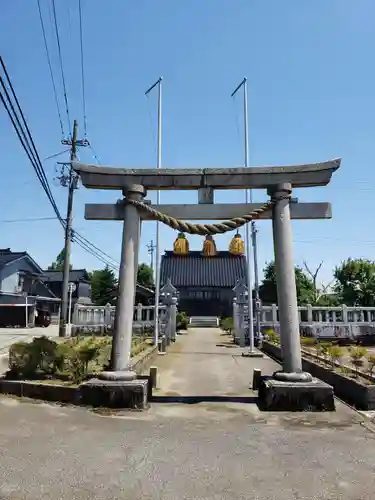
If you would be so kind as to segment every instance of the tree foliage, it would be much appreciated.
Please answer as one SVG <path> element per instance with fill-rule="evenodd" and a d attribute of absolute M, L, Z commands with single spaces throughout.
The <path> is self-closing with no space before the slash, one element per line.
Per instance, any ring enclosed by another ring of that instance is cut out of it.
<path fill-rule="evenodd" d="M 276 274 L 274 262 L 269 262 L 264 269 L 264 278 L 259 290 L 260 298 L 263 304 L 278 304 L 277 295 Z M 312 279 L 299 267 L 295 265 L 295 271 L 297 294 L 297 300 L 300 305 L 303 305 L 312 303 L 314 296 L 314 285 Z"/>
<path fill-rule="evenodd" d="M 334 271 L 334 276 L 336 281 L 334 288 L 341 302 L 349 306 L 375 306 L 375 262 L 365 259 L 349 259 L 342 262 L 340 266 L 336 267 Z"/>
<path fill-rule="evenodd" d="M 65 253 L 65 249 L 63 248 L 57 256 L 55 261 L 51 263 L 51 265 L 47 268 L 48 270 L 63 271 L 64 265 Z M 70 269 L 72 269 L 72 265 L 70 265 Z"/>
<path fill-rule="evenodd" d="M 116 296 L 118 284 L 117 279 L 114 272 L 107 266 L 101 270 L 94 270 L 91 274 L 91 280 L 92 300 L 95 305 L 103 306 L 107 304 L 112 302 Z"/>
<path fill-rule="evenodd" d="M 153 271 L 151 267 L 145 263 L 141 263 L 138 267 L 137 278 L 137 283 L 145 287 L 149 288 L 153 288 L 154 284 Z"/>
<path fill-rule="evenodd" d="M 89 275 L 91 283 L 92 295 L 92 301 L 97 305 L 105 305 L 108 303 L 114 303 L 117 297 L 118 285 L 118 281 L 114 272 L 107 266 L 104 269 L 92 271 Z M 153 273 L 152 268 L 146 264 L 142 263 L 138 266 L 137 283 L 148 288 L 152 288 L 154 286 Z"/>

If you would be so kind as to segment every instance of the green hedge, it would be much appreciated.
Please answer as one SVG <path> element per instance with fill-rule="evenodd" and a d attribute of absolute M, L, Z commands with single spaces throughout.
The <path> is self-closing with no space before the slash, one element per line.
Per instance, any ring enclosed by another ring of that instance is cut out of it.
<path fill-rule="evenodd" d="M 176 329 L 179 330 L 187 330 L 188 328 L 189 323 L 189 319 L 185 312 L 177 312 L 176 319 Z"/>
<path fill-rule="evenodd" d="M 60 342 L 56 342 L 44 336 L 35 339 L 31 342 L 17 342 L 10 347 L 9 354 L 9 369 L 7 376 L 11 378 L 33 379 L 38 378 L 57 378 L 69 380 L 74 383 L 80 383 L 91 375 L 109 367 L 112 337 L 74 337 Z M 146 347 L 147 343 L 141 343 L 134 340 L 132 348 L 132 356 L 136 355 Z"/>

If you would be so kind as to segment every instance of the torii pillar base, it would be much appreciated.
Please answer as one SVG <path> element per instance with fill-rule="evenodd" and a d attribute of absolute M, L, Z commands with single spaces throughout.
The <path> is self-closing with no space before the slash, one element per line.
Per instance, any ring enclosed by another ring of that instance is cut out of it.
<path fill-rule="evenodd" d="M 312 412 L 331 411 L 335 411 L 335 404 L 333 387 L 313 377 L 310 381 L 295 381 L 279 380 L 273 377 L 262 377 L 260 383 L 258 395 L 259 405 L 262 410 L 269 411 L 308 411 Z"/>

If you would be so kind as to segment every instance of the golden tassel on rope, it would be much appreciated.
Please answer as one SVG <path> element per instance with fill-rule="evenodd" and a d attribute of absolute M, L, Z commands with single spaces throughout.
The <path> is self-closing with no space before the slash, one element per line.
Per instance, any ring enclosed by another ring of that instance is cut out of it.
<path fill-rule="evenodd" d="M 229 252 L 233 255 L 239 256 L 244 254 L 245 250 L 245 245 L 243 240 L 240 234 L 239 235 L 238 231 L 232 239 L 229 246 Z"/>
<path fill-rule="evenodd" d="M 189 252 L 189 243 L 184 233 L 180 232 L 174 242 L 173 248 L 173 252 L 178 255 L 187 255 Z"/>
<path fill-rule="evenodd" d="M 203 246 L 202 252 L 204 256 L 215 256 L 217 253 L 216 244 L 211 235 L 207 235 L 204 241 Z"/>

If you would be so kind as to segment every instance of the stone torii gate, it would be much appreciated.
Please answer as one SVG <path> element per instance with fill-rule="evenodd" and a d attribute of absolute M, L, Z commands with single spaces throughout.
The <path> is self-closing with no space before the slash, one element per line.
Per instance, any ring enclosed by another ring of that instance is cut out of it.
<path fill-rule="evenodd" d="M 274 374 L 270 380 L 264 379 L 259 394 L 269 407 L 277 407 L 288 405 L 300 406 L 301 396 L 305 402 L 307 396 L 326 409 L 333 406 L 333 388 L 313 380 L 310 374 L 302 371 L 301 350 L 292 244 L 291 219 L 328 219 L 332 217 L 330 203 L 291 203 L 292 188 L 304 188 L 329 185 L 333 172 L 339 168 L 341 160 L 337 159 L 327 162 L 294 166 L 246 168 L 162 169 L 125 169 L 72 163 L 74 170 L 80 175 L 83 185 L 88 188 L 123 191 L 123 198 L 114 204 L 86 204 L 84 217 L 89 220 L 123 220 L 123 233 L 119 279 L 119 293 L 117 303 L 115 328 L 112 347 L 111 372 L 102 375 L 112 380 L 131 381 L 137 376 L 131 371 L 130 358 L 133 314 L 141 221 L 158 220 L 179 231 L 201 235 L 224 233 L 238 228 L 254 219 L 272 219 L 282 351 L 283 355 L 283 370 Z M 226 189 L 266 189 L 270 199 L 263 204 L 214 204 L 214 191 Z M 198 204 L 152 205 L 144 198 L 149 190 L 197 190 L 199 199 Z M 193 220 L 224 220 L 224 222 L 208 224 L 193 224 Z"/>

